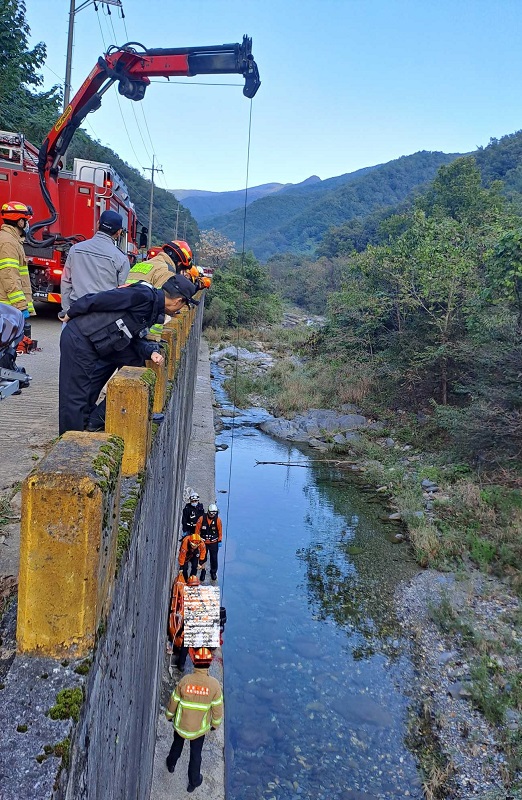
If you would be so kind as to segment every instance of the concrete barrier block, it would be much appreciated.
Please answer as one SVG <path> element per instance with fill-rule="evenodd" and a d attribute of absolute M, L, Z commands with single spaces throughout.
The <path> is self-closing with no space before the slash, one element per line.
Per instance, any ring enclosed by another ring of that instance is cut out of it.
<path fill-rule="evenodd" d="M 120 436 L 124 442 L 124 450 L 122 462 L 122 475 L 127 476 L 135 475 L 144 470 L 151 443 L 151 421 L 156 379 L 154 371 L 141 367 L 123 367 L 108 382 L 105 431 L 110 434 Z"/>
<path fill-rule="evenodd" d="M 175 378 L 177 371 L 179 360 L 176 359 L 177 335 L 177 331 L 170 327 L 164 327 L 162 334 L 162 340 L 167 344 L 168 354 L 167 377 L 170 382 Z"/>
<path fill-rule="evenodd" d="M 163 364 L 159 365 L 150 360 L 145 363 L 148 369 L 153 371 L 156 377 L 153 404 L 153 413 L 161 413 L 164 409 L 166 403 L 168 375 L 168 359 L 166 358 Z"/>
<path fill-rule="evenodd" d="M 174 332 L 174 340 L 173 359 L 176 365 L 175 369 L 176 373 L 179 365 L 181 354 L 182 345 L 181 338 L 181 331 L 180 324 L 177 318 L 172 318 L 164 327 L 164 331 L 169 330 Z"/>
<path fill-rule="evenodd" d="M 17 641 L 19 653 L 57 658 L 85 656 L 93 647 L 98 626 L 110 607 L 116 563 L 116 555 L 121 462 L 124 444 L 120 438 L 103 433 L 96 434 L 70 431 L 63 435 L 31 475 L 25 479 L 22 490 L 21 547 L 18 604 Z"/>

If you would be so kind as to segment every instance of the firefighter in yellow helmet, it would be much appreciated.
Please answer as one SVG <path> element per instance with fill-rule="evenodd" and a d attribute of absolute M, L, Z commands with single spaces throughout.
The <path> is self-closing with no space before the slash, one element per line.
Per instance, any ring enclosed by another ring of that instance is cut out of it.
<path fill-rule="evenodd" d="M 21 311 L 25 320 L 35 315 L 27 263 L 22 241 L 29 225 L 28 221 L 32 218 L 32 209 L 23 203 L 16 201 L 10 201 L 3 204 L 0 211 L 2 222 L 0 230 L 0 301 L 15 307 Z"/>
<path fill-rule="evenodd" d="M 156 288 L 161 288 L 168 279 L 177 273 L 189 277 L 186 273 L 192 262 L 192 251 L 186 242 L 177 240 L 168 243 L 153 257 L 146 261 L 137 263 L 130 271 L 127 283 L 135 283 L 139 281 L 146 281 Z M 150 338 L 160 341 L 163 327 L 157 324 L 150 329 Z"/>

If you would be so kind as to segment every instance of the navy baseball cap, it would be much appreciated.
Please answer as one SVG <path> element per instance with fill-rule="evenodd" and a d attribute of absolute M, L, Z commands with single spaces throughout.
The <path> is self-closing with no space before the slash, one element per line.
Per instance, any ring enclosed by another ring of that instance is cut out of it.
<path fill-rule="evenodd" d="M 187 303 L 195 306 L 199 305 L 199 301 L 193 299 L 193 295 L 197 292 L 197 287 L 189 280 L 180 274 L 176 274 L 171 277 L 160 287 L 172 296 L 181 296 Z"/>
<path fill-rule="evenodd" d="M 100 215 L 99 230 L 108 234 L 113 234 L 117 231 L 123 228 L 123 219 L 120 214 L 112 210 L 106 210 Z"/>

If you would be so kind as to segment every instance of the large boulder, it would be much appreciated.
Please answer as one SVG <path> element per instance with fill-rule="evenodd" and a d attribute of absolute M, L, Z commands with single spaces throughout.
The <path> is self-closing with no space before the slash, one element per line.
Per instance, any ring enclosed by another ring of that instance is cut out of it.
<path fill-rule="evenodd" d="M 345 434 L 343 441 L 352 441 L 358 438 L 354 431 L 368 425 L 367 419 L 359 414 L 341 414 L 335 411 L 324 409 L 311 409 L 304 414 L 296 415 L 291 421 L 283 418 L 278 418 L 265 422 L 260 426 L 263 431 L 279 438 L 299 442 L 308 442 L 312 439 L 317 439 L 334 434 Z"/>
<path fill-rule="evenodd" d="M 273 365 L 273 359 L 271 355 L 260 351 L 258 352 L 253 352 L 241 347 L 229 346 L 215 352 L 210 356 L 210 360 L 215 363 L 217 363 L 226 359 L 242 361 L 248 363 L 254 363 L 262 362 L 267 365 Z"/>

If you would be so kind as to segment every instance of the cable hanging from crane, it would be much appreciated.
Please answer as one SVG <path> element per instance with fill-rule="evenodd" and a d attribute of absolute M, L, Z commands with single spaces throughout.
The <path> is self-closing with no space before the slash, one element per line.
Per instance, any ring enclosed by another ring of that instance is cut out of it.
<path fill-rule="evenodd" d="M 240 338 L 239 326 L 238 325 L 236 337 L 236 357 L 234 373 L 234 395 L 233 410 L 231 426 L 231 436 L 227 499 L 224 554 L 223 558 L 222 579 L 221 586 L 222 592 L 224 595 L 226 560 L 226 555 L 228 536 L 228 530 L 230 514 L 230 502 L 231 492 L 235 423 L 239 358 L 238 353 Z M 243 224 L 242 247 L 240 265 L 240 276 L 244 273 L 245 252 L 246 242 L 246 225 L 248 198 L 249 170 L 251 142 L 252 116 L 252 109 L 253 103 L 251 98 L 250 104 L 246 169 L 245 192 L 243 215 Z"/>

